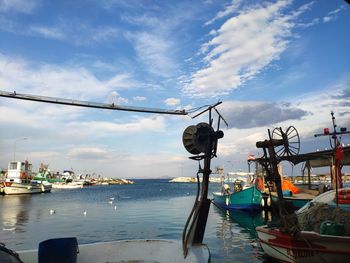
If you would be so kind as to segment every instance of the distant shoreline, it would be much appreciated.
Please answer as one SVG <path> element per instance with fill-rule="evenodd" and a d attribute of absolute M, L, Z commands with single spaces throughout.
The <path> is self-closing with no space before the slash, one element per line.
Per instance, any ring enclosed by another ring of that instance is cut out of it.
<path fill-rule="evenodd" d="M 177 177 L 170 180 L 168 181 L 171 183 L 196 183 L 197 181 L 196 177 Z M 214 177 L 210 177 L 209 180 L 210 182 L 215 183 L 219 183 L 221 182 L 221 178 Z M 202 179 L 202 178 L 199 178 L 201 183 Z"/>

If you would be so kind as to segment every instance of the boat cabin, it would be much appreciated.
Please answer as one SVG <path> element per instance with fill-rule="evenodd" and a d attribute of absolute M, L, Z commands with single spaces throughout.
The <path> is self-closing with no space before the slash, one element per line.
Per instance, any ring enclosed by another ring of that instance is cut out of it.
<path fill-rule="evenodd" d="M 32 176 L 32 164 L 31 164 L 27 161 L 23 162 L 10 162 L 8 166 L 6 181 L 7 182 L 14 182 L 19 183 L 30 180 Z"/>

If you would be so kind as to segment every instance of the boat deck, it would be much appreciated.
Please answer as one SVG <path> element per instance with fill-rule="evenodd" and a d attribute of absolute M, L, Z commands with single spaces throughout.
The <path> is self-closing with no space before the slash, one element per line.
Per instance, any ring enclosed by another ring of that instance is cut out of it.
<path fill-rule="evenodd" d="M 186 259 L 183 255 L 182 243 L 180 241 L 172 240 L 128 240 L 122 241 L 103 242 L 79 245 L 79 251 L 77 255 L 77 262 L 83 262 L 87 263 L 91 262 L 95 263 L 104 262 L 152 262 L 194 262 L 209 262 L 210 258 L 210 253 L 208 247 L 205 245 L 198 245 L 190 247 Z M 27 263 L 38 263 L 38 249 L 33 250 L 19 251 L 18 253 L 21 260 Z"/>

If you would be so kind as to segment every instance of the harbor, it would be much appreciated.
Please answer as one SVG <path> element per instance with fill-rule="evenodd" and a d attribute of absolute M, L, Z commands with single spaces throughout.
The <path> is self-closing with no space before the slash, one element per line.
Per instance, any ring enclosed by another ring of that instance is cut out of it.
<path fill-rule="evenodd" d="M 261 263 L 317 263 L 350 262 L 350 77 L 349 48 L 350 0 L 320 1 L 273 0 L 173 1 L 40 1 L 0 1 L 0 121 L 2 125 L 0 136 L 0 263 L 137 263 L 210 263 L 242 262 Z"/>

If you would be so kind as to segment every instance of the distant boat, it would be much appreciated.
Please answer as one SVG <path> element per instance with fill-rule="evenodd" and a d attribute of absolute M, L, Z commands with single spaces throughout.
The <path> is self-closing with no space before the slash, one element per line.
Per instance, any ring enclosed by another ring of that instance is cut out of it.
<path fill-rule="evenodd" d="M 41 164 L 41 165 L 38 172 L 31 181 L 32 183 L 36 183 L 41 185 L 41 188 L 43 193 L 47 193 L 51 191 L 52 187 L 52 183 L 48 180 L 50 179 L 48 178 L 50 173 L 47 165 Z"/>
<path fill-rule="evenodd" d="M 22 194 L 30 194 L 46 192 L 51 190 L 45 189 L 45 185 L 41 183 L 32 180 L 32 165 L 27 161 L 23 162 L 11 162 L 9 163 L 6 177 L 5 181 L 2 186 L 2 192 L 7 195 Z"/>
<path fill-rule="evenodd" d="M 73 182 L 64 183 L 60 182 L 56 182 L 58 183 L 53 183 L 52 186 L 53 189 L 76 189 L 83 188 L 83 184 L 80 184 Z"/>
<path fill-rule="evenodd" d="M 237 173 L 229 173 L 226 179 L 222 181 L 221 192 L 213 192 L 213 202 L 218 206 L 225 209 L 232 210 L 258 211 L 261 209 L 262 195 L 260 191 L 263 187 L 262 182 L 260 178 L 253 178 L 254 173 L 246 173 L 241 172 Z"/>

